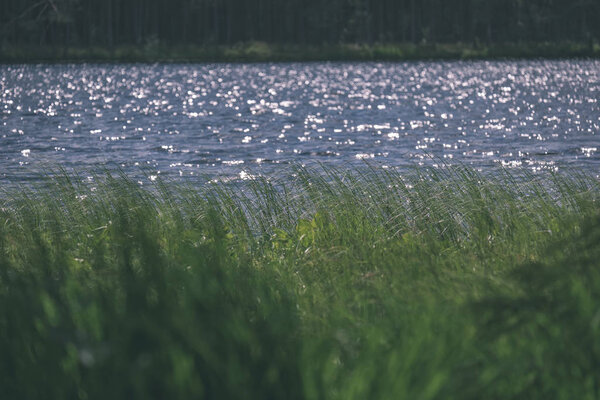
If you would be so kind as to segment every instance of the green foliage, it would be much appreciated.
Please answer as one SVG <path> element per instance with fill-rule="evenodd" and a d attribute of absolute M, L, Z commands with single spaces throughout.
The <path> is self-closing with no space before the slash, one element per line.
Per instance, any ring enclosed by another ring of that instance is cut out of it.
<path fill-rule="evenodd" d="M 423 58 L 558 57 L 598 56 L 600 3 L 593 0 L 418 0 L 128 0 L 3 0 L 0 4 L 0 60 L 6 62 L 33 60 L 99 60 L 144 61 L 179 60 L 212 61 L 261 61 L 325 59 L 393 60 Z"/>
<path fill-rule="evenodd" d="M 241 185 L 224 183 L 195 188 L 160 181 L 146 189 L 124 176 L 98 175 L 91 185 L 72 175 L 55 178 L 42 188 L 4 191 L 0 203 L 0 399 L 65 398 L 330 398 L 334 399 L 395 398 L 444 399 L 517 398 L 598 398 L 600 308 L 600 188 L 597 180 L 572 171 L 565 175 L 536 175 L 498 170 L 486 176 L 461 166 L 404 173 L 369 167 L 352 172 L 323 167 L 316 170 L 297 168 L 281 181 L 258 178 Z"/>
<path fill-rule="evenodd" d="M 274 44 L 252 41 L 238 43 L 231 45 L 169 45 L 158 42 L 151 42 L 145 45 L 120 45 L 112 47 L 100 46 L 62 46 L 58 48 L 44 45 L 0 45 L 0 62 L 16 63 L 45 61 L 50 62 L 247 62 L 336 61 L 386 61 L 433 60 L 519 59 L 542 58 L 550 59 L 561 58 L 600 58 L 600 45 L 566 41 L 555 42 L 476 45 L 463 43 L 447 44 L 376 43 L 371 45 L 352 45 L 348 44 L 326 45 Z"/>

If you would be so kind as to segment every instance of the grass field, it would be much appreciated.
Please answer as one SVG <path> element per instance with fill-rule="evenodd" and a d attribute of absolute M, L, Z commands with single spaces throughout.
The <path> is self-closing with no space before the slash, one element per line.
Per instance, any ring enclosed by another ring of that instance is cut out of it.
<path fill-rule="evenodd" d="M 576 171 L 558 175 L 497 170 L 484 175 L 468 168 L 420 169 L 405 173 L 368 167 L 352 172 L 325 167 L 308 169 L 297 167 L 281 180 L 256 179 L 239 184 L 219 183 L 196 187 L 166 181 L 143 187 L 124 176 L 99 172 L 91 184 L 71 174 L 52 179 L 34 188 L 6 189 L 0 196 L 0 399 L 457 399 L 600 399 L 600 183 Z"/>

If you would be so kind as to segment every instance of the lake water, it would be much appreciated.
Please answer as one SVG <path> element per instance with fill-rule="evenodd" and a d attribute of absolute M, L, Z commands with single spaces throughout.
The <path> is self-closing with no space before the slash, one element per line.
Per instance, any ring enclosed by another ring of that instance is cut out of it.
<path fill-rule="evenodd" d="M 143 169 L 150 179 L 159 176 L 244 179 L 256 173 L 269 174 L 282 169 L 282 164 L 321 162 L 347 167 L 366 160 L 391 168 L 421 164 L 466 163 L 482 169 L 500 165 L 538 170 L 576 167 L 596 175 L 600 173 L 600 61 L 509 61 L 503 62 L 343 63 L 107 65 L 62 65 L 0 66 L 0 181 L 17 182 L 32 178 L 51 165 L 86 172 L 104 164 L 140 176 Z"/>

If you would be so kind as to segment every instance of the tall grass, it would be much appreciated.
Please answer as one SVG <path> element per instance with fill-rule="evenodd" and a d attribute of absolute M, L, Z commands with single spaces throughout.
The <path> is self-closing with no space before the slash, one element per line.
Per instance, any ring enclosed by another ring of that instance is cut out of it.
<path fill-rule="evenodd" d="M 540 175 L 500 170 L 484 175 L 468 168 L 420 169 L 405 173 L 371 167 L 351 172 L 327 167 L 314 170 L 297 167 L 281 180 L 258 178 L 239 185 L 219 183 L 195 187 L 160 181 L 148 189 L 120 174 L 98 173 L 91 185 L 67 173 L 35 189 L 7 190 L 0 197 L 0 399 L 73 398 L 109 399 L 244 398 L 368 399 L 599 398 L 600 394 L 600 244 L 599 182 L 582 174 Z"/>

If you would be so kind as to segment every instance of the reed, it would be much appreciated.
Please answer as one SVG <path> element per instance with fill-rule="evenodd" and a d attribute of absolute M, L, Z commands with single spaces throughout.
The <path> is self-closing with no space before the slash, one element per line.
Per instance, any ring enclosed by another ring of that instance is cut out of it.
<path fill-rule="evenodd" d="M 463 166 L 399 172 L 370 166 L 350 171 L 323 166 L 315 168 L 294 167 L 280 179 L 257 178 L 243 183 L 214 183 L 198 187 L 158 180 L 152 187 L 141 186 L 124 175 L 99 171 L 91 184 L 72 174 L 61 174 L 33 188 L 7 189 L 0 196 L 0 397 L 5 399 L 70 398 L 110 399 L 243 398 L 361 399 L 368 398 L 471 399 L 492 398 L 596 398 L 600 396 L 600 242 L 599 181 L 575 171 L 562 174 L 536 174 L 498 170 L 484 174 Z"/>

